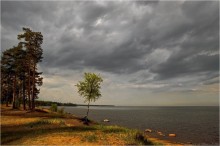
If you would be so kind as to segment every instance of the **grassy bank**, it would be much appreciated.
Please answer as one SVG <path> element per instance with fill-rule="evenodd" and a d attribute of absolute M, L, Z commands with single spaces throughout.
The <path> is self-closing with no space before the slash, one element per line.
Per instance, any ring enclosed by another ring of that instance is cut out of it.
<path fill-rule="evenodd" d="M 34 112 L 30 112 L 19 110 L 12 110 L 11 107 L 7 107 L 1 106 L 1 144 L 5 144 L 34 145 L 43 145 L 48 144 L 65 145 L 69 144 L 90 145 L 147 145 L 170 144 L 170 143 L 148 138 L 140 132 L 136 130 L 117 126 L 110 126 L 102 125 L 92 122 L 88 125 L 84 125 L 81 119 L 75 116 L 69 114 L 65 114 L 53 113 L 47 110 L 43 110 L 39 109 Z"/>

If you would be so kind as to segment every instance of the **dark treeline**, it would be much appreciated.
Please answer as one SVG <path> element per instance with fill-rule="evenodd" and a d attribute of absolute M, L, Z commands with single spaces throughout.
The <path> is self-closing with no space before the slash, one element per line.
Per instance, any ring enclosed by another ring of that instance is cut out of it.
<path fill-rule="evenodd" d="M 78 106 L 76 104 L 70 103 L 64 103 L 56 102 L 48 101 L 44 101 L 36 100 L 35 102 L 36 106 L 51 106 L 52 104 L 56 104 L 58 106 Z"/>
<path fill-rule="evenodd" d="M 89 105 L 92 106 L 105 107 L 114 107 L 116 105 Z M 77 106 L 89 106 L 86 104 L 77 104 Z"/>
<path fill-rule="evenodd" d="M 18 108 L 22 103 L 24 111 L 25 109 L 34 110 L 35 108 L 35 99 L 37 99 L 40 92 L 39 86 L 43 85 L 43 78 L 40 76 L 43 72 L 39 72 L 37 68 L 37 64 L 42 61 L 42 57 L 43 51 L 41 45 L 43 42 L 43 35 L 39 32 L 35 32 L 28 28 L 23 28 L 23 33 L 18 35 L 18 40 L 20 41 L 18 45 L 4 51 L 1 55 L 1 103 L 5 103 L 7 107 L 10 102 L 13 108 Z"/>
<path fill-rule="evenodd" d="M 50 101 L 46 101 L 36 100 L 35 103 L 37 106 L 51 106 L 52 104 L 56 104 L 58 106 L 89 106 L 85 104 L 81 104 L 67 103 L 63 103 Z M 92 106 L 107 106 L 112 107 L 115 105 L 89 105 Z"/>

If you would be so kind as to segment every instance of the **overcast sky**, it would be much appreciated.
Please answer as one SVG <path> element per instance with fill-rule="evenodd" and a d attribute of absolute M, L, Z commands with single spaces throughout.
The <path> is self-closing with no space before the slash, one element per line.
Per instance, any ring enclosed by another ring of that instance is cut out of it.
<path fill-rule="evenodd" d="M 103 96 L 94 104 L 133 105 L 143 106 L 148 105 L 155 106 L 204 105 L 218 105 L 219 101 L 219 2 L 217 1 L 153 1 L 136 1 L 124 2 L 110 1 L 106 2 L 100 1 L 70 2 L 72 1 L 61 2 L 49 1 L 33 2 L 29 1 L 21 2 L 5 1 L 1 3 L 1 47 L 2 51 L 18 44 L 17 35 L 22 32 L 22 27 L 28 27 L 35 31 L 43 32 L 44 40 L 42 47 L 44 51 L 43 58 L 43 62 L 39 64 L 39 70 L 43 72 L 44 82 L 39 96 L 41 100 L 48 100 L 62 102 L 83 103 L 84 100 L 78 94 L 75 85 L 80 80 L 82 80 L 84 72 L 93 72 L 101 75 L 104 80 L 101 91 Z"/>

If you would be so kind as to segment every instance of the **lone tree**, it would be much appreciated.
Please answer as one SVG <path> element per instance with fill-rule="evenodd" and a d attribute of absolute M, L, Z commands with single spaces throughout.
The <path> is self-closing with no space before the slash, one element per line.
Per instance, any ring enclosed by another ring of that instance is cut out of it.
<path fill-rule="evenodd" d="M 86 121 L 88 116 L 89 110 L 89 106 L 91 101 L 95 101 L 94 102 L 100 97 L 101 97 L 100 88 L 102 87 L 100 86 L 103 81 L 103 79 L 99 76 L 101 75 L 97 75 L 93 73 L 84 73 L 84 80 L 82 81 L 78 81 L 80 82 L 76 85 L 78 89 L 78 93 L 81 94 L 79 95 L 85 98 L 85 101 L 83 102 L 88 102 L 88 108 L 86 116 Z"/>

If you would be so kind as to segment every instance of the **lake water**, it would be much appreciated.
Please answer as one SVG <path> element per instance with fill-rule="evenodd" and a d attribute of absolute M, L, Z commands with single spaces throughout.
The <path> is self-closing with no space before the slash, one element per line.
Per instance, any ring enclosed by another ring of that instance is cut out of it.
<path fill-rule="evenodd" d="M 166 135 L 170 133 L 174 133 L 178 135 L 172 138 L 167 136 L 160 138 L 163 139 L 167 139 L 173 141 L 181 142 L 186 143 L 190 142 L 193 144 L 212 144 L 219 145 L 219 107 L 121 107 L 115 106 L 117 107 L 90 107 L 89 118 L 98 122 L 103 123 L 103 119 L 108 119 L 111 121 L 106 124 L 125 126 L 123 127 L 133 128 L 141 130 L 150 129 L 160 131 Z M 85 116 L 88 107 L 82 106 L 78 106 L 76 107 L 64 107 L 65 111 L 81 117 Z"/>

